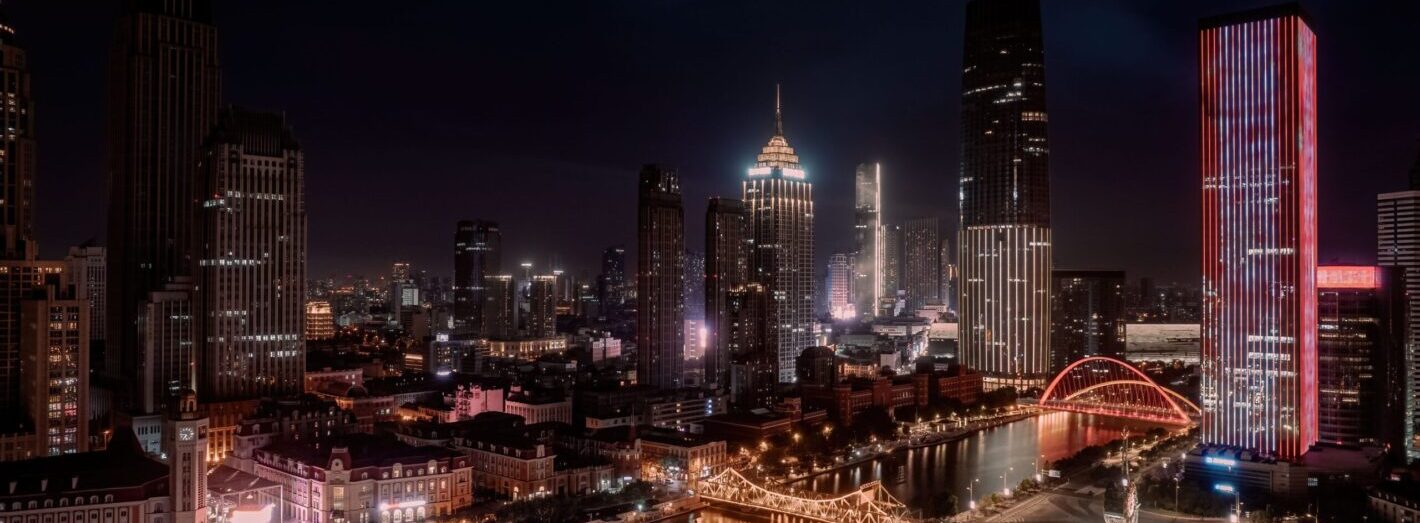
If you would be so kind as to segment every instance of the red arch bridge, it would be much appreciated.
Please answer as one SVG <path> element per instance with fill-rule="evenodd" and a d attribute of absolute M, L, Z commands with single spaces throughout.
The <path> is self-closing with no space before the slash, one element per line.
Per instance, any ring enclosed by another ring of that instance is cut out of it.
<path fill-rule="evenodd" d="M 830 495 L 810 491 L 788 490 L 779 487 L 769 488 L 755 484 L 733 469 L 728 468 L 718 474 L 700 482 L 698 495 L 705 504 L 735 511 L 765 515 L 773 523 L 909 523 L 918 521 L 908 516 L 908 508 L 885 490 L 878 481 L 869 482 L 846 494 Z"/>
<path fill-rule="evenodd" d="M 1198 406 L 1173 390 L 1158 384 L 1137 368 L 1121 360 L 1103 356 L 1091 356 L 1073 362 L 1052 380 L 1041 397 L 1040 406 L 1049 409 L 1126 418 L 1171 425 L 1190 425 L 1201 412 Z"/>

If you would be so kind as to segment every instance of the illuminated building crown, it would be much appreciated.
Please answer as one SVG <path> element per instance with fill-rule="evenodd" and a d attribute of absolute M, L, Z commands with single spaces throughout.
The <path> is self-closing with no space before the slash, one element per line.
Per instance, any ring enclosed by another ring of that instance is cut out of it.
<path fill-rule="evenodd" d="M 804 178 L 804 173 L 800 164 L 799 159 L 794 150 L 788 143 L 783 131 L 782 106 L 779 88 L 776 84 L 775 125 L 774 133 L 757 157 L 757 163 L 748 171 L 751 177 L 771 175 L 778 171 L 785 177 L 796 178 Z"/>

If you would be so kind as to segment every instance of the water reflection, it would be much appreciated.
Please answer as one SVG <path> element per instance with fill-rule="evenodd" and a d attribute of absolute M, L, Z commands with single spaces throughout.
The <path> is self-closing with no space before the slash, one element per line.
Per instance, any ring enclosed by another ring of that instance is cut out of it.
<path fill-rule="evenodd" d="M 1002 492 L 1003 484 L 1013 489 L 1023 479 L 1034 476 L 1041 463 L 1068 457 L 1086 446 L 1101 444 L 1121 437 L 1127 427 L 1135 436 L 1141 434 L 1151 426 L 1117 419 L 1072 413 L 1056 412 L 986 430 L 954 442 L 896 453 L 891 457 L 824 474 L 798 483 L 795 487 L 810 488 L 823 492 L 843 492 L 869 481 L 879 480 L 890 493 L 927 517 L 946 515 L 948 495 L 955 495 L 963 509 L 969 500 L 968 486 L 975 480 L 974 494 L 978 499 L 994 492 Z M 695 521 L 719 523 L 738 523 L 749 520 L 732 515 L 706 513 Z"/>

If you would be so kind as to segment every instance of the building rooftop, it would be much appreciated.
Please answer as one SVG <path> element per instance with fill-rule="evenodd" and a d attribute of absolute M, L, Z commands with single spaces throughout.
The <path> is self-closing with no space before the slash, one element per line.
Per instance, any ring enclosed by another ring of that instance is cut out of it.
<path fill-rule="evenodd" d="M 52 495 L 111 489 L 140 487 L 156 482 L 165 485 L 169 473 L 167 465 L 148 457 L 141 449 L 136 437 L 131 430 L 118 430 L 106 450 L 47 457 L 4 463 L 0 468 L 0 498 Z"/>
<path fill-rule="evenodd" d="M 416 447 L 400 442 L 390 435 L 376 435 L 357 433 L 324 438 L 314 441 L 277 441 L 257 451 L 292 459 L 313 467 L 325 468 L 329 465 L 332 451 L 343 448 L 348 451 L 352 462 L 348 468 L 355 468 L 399 464 L 422 464 L 431 460 L 459 457 L 460 453 L 440 447 L 428 446 Z"/>

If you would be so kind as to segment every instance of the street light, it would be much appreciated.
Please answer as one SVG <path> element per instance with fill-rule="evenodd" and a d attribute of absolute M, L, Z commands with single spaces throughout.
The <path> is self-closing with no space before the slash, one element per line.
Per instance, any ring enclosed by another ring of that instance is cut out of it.
<path fill-rule="evenodd" d="M 974 494 L 974 484 L 979 482 L 979 478 L 974 478 L 972 482 L 968 484 L 969 496 L 969 510 L 976 510 L 976 502 Z"/>

